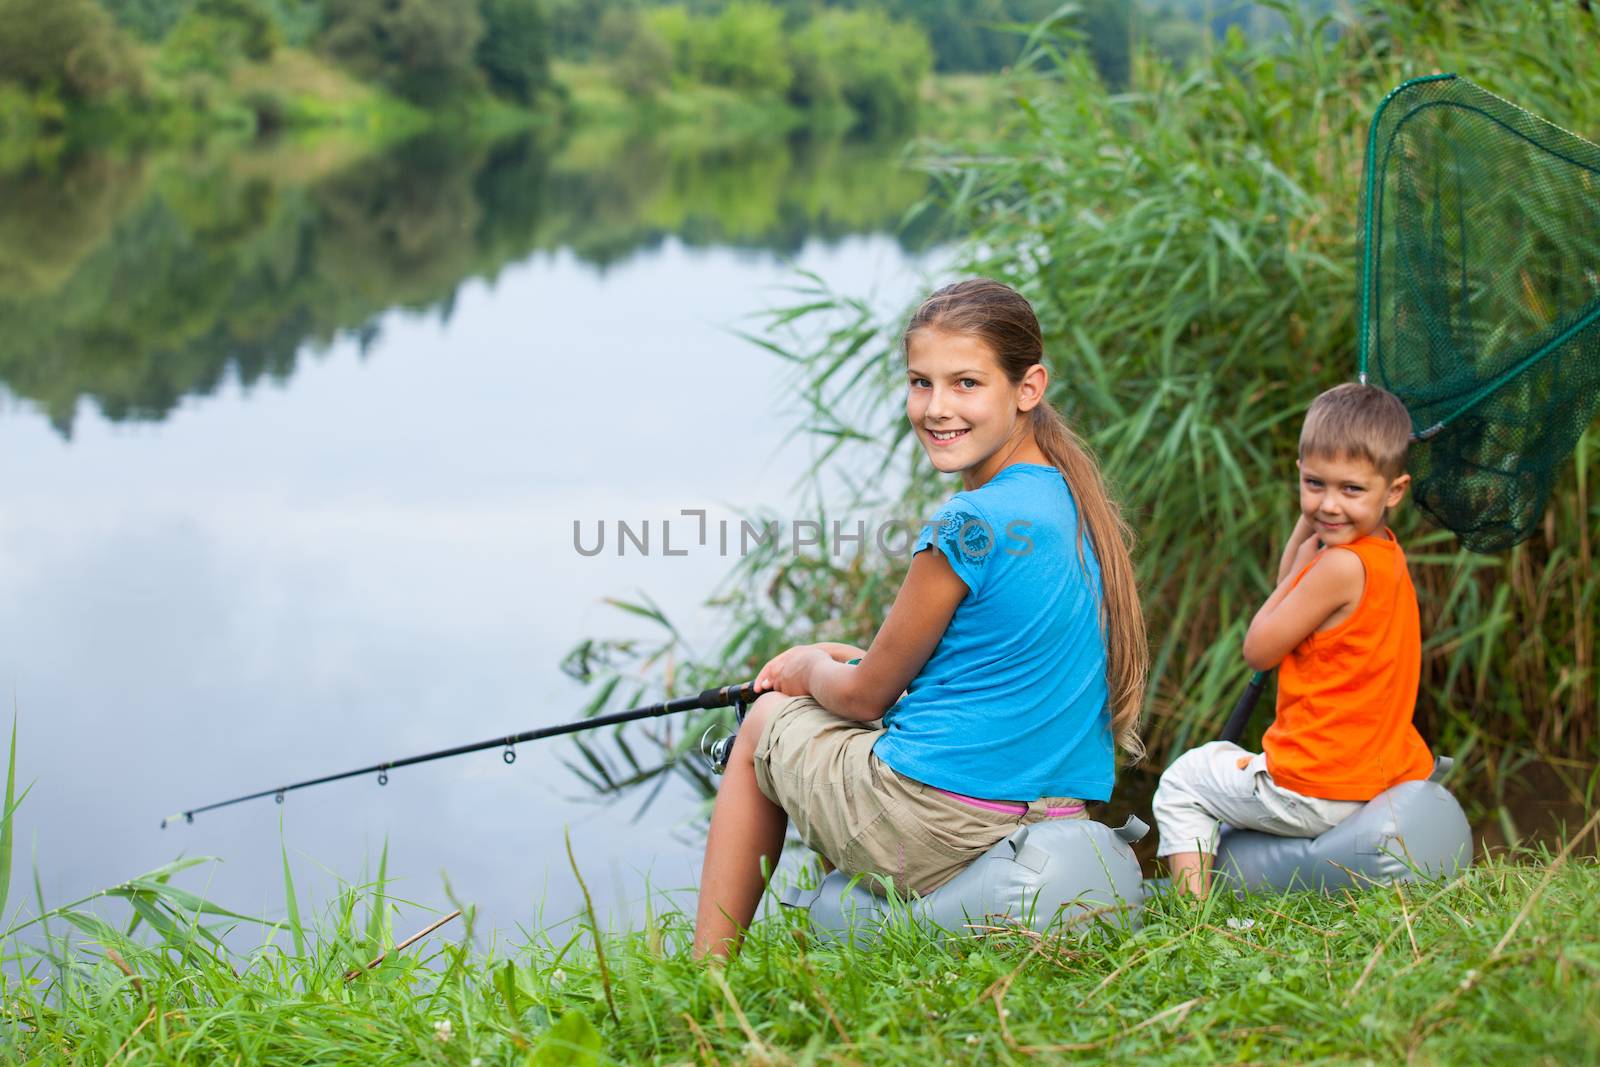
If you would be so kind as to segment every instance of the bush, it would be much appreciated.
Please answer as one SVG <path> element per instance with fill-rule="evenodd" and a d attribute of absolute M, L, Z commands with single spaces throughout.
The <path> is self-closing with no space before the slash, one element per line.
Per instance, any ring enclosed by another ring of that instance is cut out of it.
<path fill-rule="evenodd" d="M 100 5 L 110 13 L 118 25 L 137 38 L 147 42 L 156 42 L 164 39 L 186 12 L 188 0 L 100 0 Z"/>
<path fill-rule="evenodd" d="M 788 88 L 792 75 L 784 40 L 783 15 L 778 9 L 751 3 L 733 2 L 712 18 L 695 22 L 692 50 L 694 73 L 710 84 L 750 91 L 782 93 Z"/>
<path fill-rule="evenodd" d="M 42 4 L 34 0 L 0 0 L 0 82 L 8 82 L 29 90 L 58 90 L 67 101 L 91 101 L 105 97 L 116 91 L 138 89 L 139 78 L 128 44 L 105 11 L 92 0 L 54 0 Z"/>
<path fill-rule="evenodd" d="M 164 69 L 173 74 L 205 73 L 223 77 L 242 60 L 258 62 L 269 60 L 281 43 L 279 30 L 260 0 L 198 0 L 173 28 L 163 44 L 161 62 Z"/>
<path fill-rule="evenodd" d="M 476 86 L 480 80 L 473 58 L 485 31 L 477 0 L 328 0 L 327 24 L 320 43 L 327 53 L 359 76 L 378 81 L 409 99 L 422 104 L 435 103 Z"/>
<path fill-rule="evenodd" d="M 491 91 L 525 104 L 531 103 L 550 87 L 548 28 L 539 0 L 481 0 L 480 13 L 484 26 L 484 34 L 475 54 L 476 64 L 483 72 Z"/>
<path fill-rule="evenodd" d="M 848 106 L 866 127 L 878 129 L 906 126 L 915 112 L 919 88 L 932 67 L 932 52 L 926 35 L 913 24 L 896 21 L 876 10 L 854 11 L 822 10 L 796 37 L 792 46 L 793 81 L 789 89 L 790 100 L 802 107 Z"/>

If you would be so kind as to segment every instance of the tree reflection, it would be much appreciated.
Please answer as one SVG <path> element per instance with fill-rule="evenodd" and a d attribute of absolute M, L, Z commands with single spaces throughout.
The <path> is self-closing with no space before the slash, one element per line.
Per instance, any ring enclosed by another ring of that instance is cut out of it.
<path fill-rule="evenodd" d="M 562 143 L 536 131 L 493 142 L 433 134 L 365 158 L 310 148 L 133 159 L 88 151 L 0 176 L 0 385 L 42 411 L 62 436 L 70 437 L 79 404 L 88 399 L 110 420 L 163 419 L 188 396 L 207 395 L 226 382 L 287 381 L 302 358 L 325 351 L 340 336 L 372 340 L 380 314 L 396 306 L 448 315 L 462 283 L 489 278 L 538 251 L 566 248 L 584 262 L 603 269 L 673 237 L 693 246 L 731 246 L 790 254 L 810 238 L 889 230 L 926 191 L 926 179 L 899 164 L 899 145 L 776 137 L 711 147 L 583 131 Z"/>

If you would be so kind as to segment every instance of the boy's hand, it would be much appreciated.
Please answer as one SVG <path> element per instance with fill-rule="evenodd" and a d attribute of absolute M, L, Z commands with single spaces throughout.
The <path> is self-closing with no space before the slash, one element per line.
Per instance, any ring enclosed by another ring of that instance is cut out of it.
<path fill-rule="evenodd" d="M 1313 536 L 1306 538 L 1300 542 L 1295 551 L 1287 577 L 1292 577 L 1300 572 L 1312 562 L 1322 547 L 1320 540 Z"/>
<path fill-rule="evenodd" d="M 1314 533 L 1314 527 L 1310 520 L 1302 512 L 1285 544 L 1280 560 L 1277 581 L 1280 585 L 1294 576 L 1308 563 L 1320 547 Z M 1314 546 L 1310 553 L 1306 553 L 1305 546 L 1309 544 Z"/>
<path fill-rule="evenodd" d="M 1297 547 L 1314 534 L 1314 524 L 1302 513 L 1298 518 L 1295 526 L 1289 538 L 1288 545 Z"/>

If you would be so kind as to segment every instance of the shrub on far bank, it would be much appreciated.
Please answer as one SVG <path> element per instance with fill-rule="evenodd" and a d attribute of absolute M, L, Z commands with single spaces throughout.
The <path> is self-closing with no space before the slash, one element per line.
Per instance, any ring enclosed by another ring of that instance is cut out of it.
<path fill-rule="evenodd" d="M 809 111 L 849 111 L 858 125 L 876 129 L 905 127 L 915 111 L 922 83 L 933 67 L 933 53 L 926 34 L 915 23 L 894 19 L 878 10 L 820 9 L 802 20 L 788 19 L 780 6 L 736 1 L 714 14 L 701 14 L 684 4 L 669 4 L 637 11 L 616 7 L 608 10 L 595 33 L 597 51 L 610 59 L 614 81 L 633 97 L 646 99 L 667 90 L 711 86 Z"/>
<path fill-rule="evenodd" d="M 9 83 L 27 91 L 58 94 L 69 102 L 95 102 L 121 91 L 137 91 L 142 83 L 128 43 L 108 15 L 94 0 L 0 0 L 0 84 Z"/>
<path fill-rule="evenodd" d="M 524 104 L 532 103 L 551 87 L 549 64 L 549 31 L 547 22 L 538 0 L 480 0 L 480 14 L 484 30 L 475 52 L 475 64 L 481 69 L 490 89 L 496 94 Z"/>
<path fill-rule="evenodd" d="M 241 61 L 263 62 L 271 58 L 283 41 L 278 28 L 261 0 L 196 0 L 167 35 L 162 47 L 161 66 L 170 73 L 202 72 L 222 77 Z"/>
<path fill-rule="evenodd" d="M 411 101 L 424 104 L 437 103 L 481 85 L 481 77 L 474 62 L 475 52 L 483 36 L 484 24 L 477 0 L 328 0 L 322 46 L 327 53 L 359 76 L 378 82 Z"/>
<path fill-rule="evenodd" d="M 849 107 L 863 125 L 873 128 L 897 128 L 908 124 L 916 108 L 919 87 L 932 69 L 933 54 L 927 36 L 913 24 L 895 21 L 877 10 L 826 10 L 818 13 L 794 39 L 790 49 L 795 75 L 789 91 L 790 101 L 807 108 Z"/>

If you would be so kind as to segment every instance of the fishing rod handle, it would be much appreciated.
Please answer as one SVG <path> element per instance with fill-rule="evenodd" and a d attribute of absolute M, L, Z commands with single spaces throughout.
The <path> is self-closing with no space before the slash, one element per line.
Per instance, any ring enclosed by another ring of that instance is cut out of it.
<path fill-rule="evenodd" d="M 758 695 L 754 681 L 740 684 L 705 690 L 701 692 L 695 701 L 697 707 L 708 710 L 737 704 L 744 705 L 752 704 Z"/>

